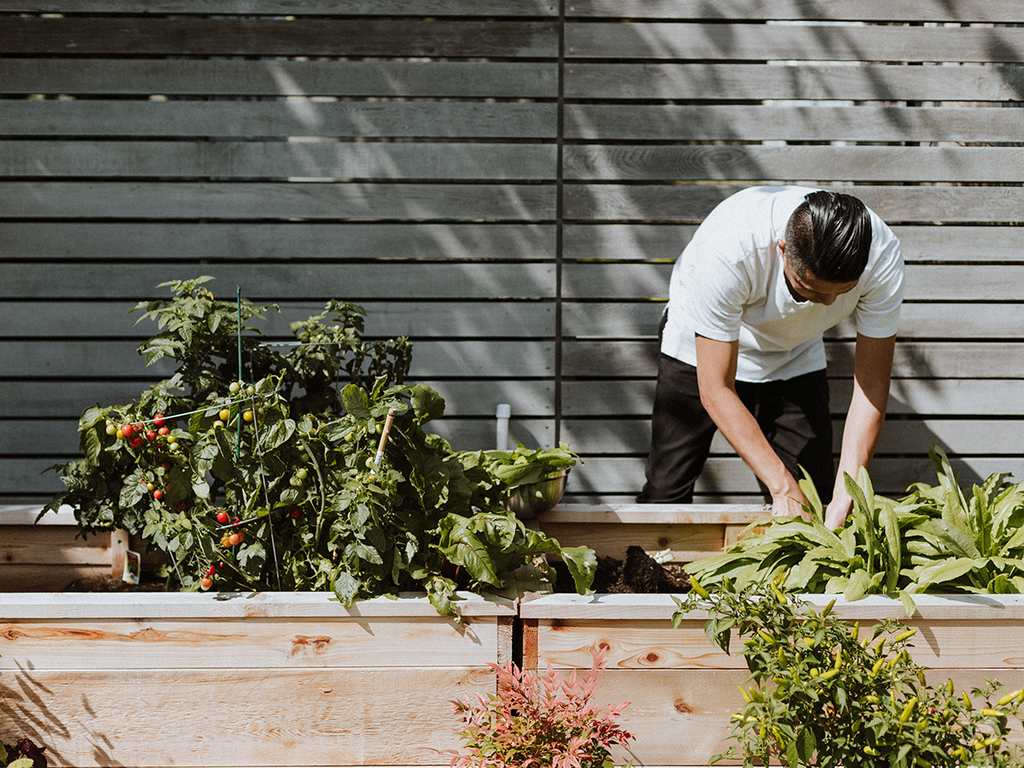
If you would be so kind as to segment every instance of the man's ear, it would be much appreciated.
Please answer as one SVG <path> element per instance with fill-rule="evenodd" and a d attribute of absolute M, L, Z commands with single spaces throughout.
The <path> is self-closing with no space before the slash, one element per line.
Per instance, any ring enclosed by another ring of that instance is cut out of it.
<path fill-rule="evenodd" d="M 783 255 L 785 254 L 785 244 L 783 239 L 779 238 L 776 242 L 779 253 Z"/>

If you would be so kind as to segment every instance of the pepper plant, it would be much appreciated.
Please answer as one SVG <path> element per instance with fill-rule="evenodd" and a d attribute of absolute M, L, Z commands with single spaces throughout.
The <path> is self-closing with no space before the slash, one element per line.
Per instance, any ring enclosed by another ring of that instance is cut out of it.
<path fill-rule="evenodd" d="M 185 589 L 238 589 L 333 590 L 341 601 L 424 588 L 438 611 L 453 615 L 456 589 L 502 588 L 509 574 L 523 564 L 552 555 L 565 561 L 581 592 L 590 588 L 597 560 L 588 548 L 566 548 L 525 526 L 499 506 L 494 479 L 481 467 L 465 467 L 447 442 L 422 427 L 444 413 L 444 399 L 426 385 L 402 383 L 412 353 L 407 339 L 363 343 L 361 306 L 332 301 L 324 313 L 291 326 L 299 341 L 286 355 L 259 343 L 258 330 L 247 323 L 270 308 L 215 300 L 199 280 L 169 284 L 177 296 L 170 301 L 138 305 L 163 331 L 139 347 L 148 364 L 169 356 L 179 363 L 174 375 L 149 387 L 135 404 L 87 407 L 80 421 L 82 459 L 57 467 L 67 487 L 44 511 L 71 504 L 84 532 L 118 527 L 141 536 L 167 555 L 166 575 Z"/>
<path fill-rule="evenodd" d="M 733 632 L 744 639 L 741 653 L 750 672 L 747 688 L 740 687 L 744 706 L 732 716 L 731 746 L 712 760 L 741 759 L 745 767 L 778 763 L 794 768 L 879 768 L 928 768 L 932 766 L 1020 766 L 1024 757 L 1021 745 L 1010 741 L 1011 719 L 1019 724 L 1024 691 L 1003 693 L 998 683 L 989 680 L 983 688 L 957 693 L 951 680 L 932 685 L 908 652 L 916 632 L 894 619 L 881 620 L 862 637 L 859 625 L 833 613 L 833 602 L 818 612 L 782 589 L 782 576 L 764 585 L 749 584 L 739 589 L 727 579 L 711 593 L 695 580 L 685 600 L 675 598 L 678 607 L 672 619 L 676 627 L 692 610 L 706 610 L 705 631 L 709 639 L 729 654 Z"/>

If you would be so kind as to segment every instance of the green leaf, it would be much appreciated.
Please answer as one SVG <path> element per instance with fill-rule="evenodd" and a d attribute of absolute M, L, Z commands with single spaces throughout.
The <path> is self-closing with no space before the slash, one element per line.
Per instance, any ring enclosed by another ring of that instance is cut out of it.
<path fill-rule="evenodd" d="M 340 602 L 347 607 L 351 606 L 358 596 L 360 584 L 358 580 L 350 573 L 347 570 L 341 569 L 334 576 L 331 586 L 334 593 Z"/>
<path fill-rule="evenodd" d="M 804 764 L 810 764 L 812 758 L 817 747 L 816 739 L 813 732 L 808 728 L 802 728 L 797 733 L 793 743 L 795 743 L 797 754 Z"/>
<path fill-rule="evenodd" d="M 366 390 L 354 384 L 348 384 L 342 391 L 342 402 L 347 412 L 354 418 L 361 423 L 367 421 L 372 417 L 370 397 Z"/>
<path fill-rule="evenodd" d="M 412 407 L 418 423 L 423 424 L 443 416 L 446 406 L 444 399 L 439 393 L 424 385 L 413 385 L 409 391 Z"/>

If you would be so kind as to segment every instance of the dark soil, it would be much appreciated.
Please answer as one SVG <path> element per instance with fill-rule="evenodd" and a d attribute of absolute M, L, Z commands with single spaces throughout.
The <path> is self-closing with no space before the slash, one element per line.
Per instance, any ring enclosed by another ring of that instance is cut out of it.
<path fill-rule="evenodd" d="M 111 593 L 118 592 L 158 592 L 167 591 L 166 581 L 153 575 L 149 575 L 144 572 L 138 585 L 129 583 L 120 578 L 111 575 L 82 577 L 71 582 L 64 587 L 63 592 L 69 592 Z"/>
<path fill-rule="evenodd" d="M 628 593 L 641 594 L 664 593 L 684 593 L 690 590 L 689 580 L 679 564 L 659 564 L 642 547 L 634 545 L 627 547 L 624 560 L 602 556 L 598 557 L 597 570 L 592 589 L 598 593 Z M 113 593 L 118 592 L 157 592 L 166 590 L 166 581 L 144 571 L 139 585 L 134 585 L 111 575 L 84 577 L 67 584 L 63 592 Z M 557 563 L 554 568 L 556 576 L 554 591 L 571 593 L 576 591 L 572 579 L 564 565 Z"/>
<path fill-rule="evenodd" d="M 630 593 L 641 594 L 664 593 L 684 593 L 690 590 L 689 580 L 679 564 L 659 564 L 641 547 L 636 545 L 627 547 L 624 560 L 608 557 L 598 556 L 597 570 L 592 589 L 598 593 Z M 557 578 L 555 585 L 555 592 L 576 592 L 572 580 L 567 571 L 560 564 L 556 569 Z"/>

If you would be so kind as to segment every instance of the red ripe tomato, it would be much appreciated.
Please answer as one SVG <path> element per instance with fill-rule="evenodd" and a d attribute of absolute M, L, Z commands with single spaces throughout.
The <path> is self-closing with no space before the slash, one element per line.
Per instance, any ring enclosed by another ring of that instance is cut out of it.
<path fill-rule="evenodd" d="M 296 520 L 300 519 L 302 515 L 301 508 L 296 507 L 291 510 L 290 515 L 291 519 Z"/>
<path fill-rule="evenodd" d="M 159 489 L 153 491 L 153 495 L 154 499 L 159 500 L 163 498 L 163 491 Z"/>
<path fill-rule="evenodd" d="M 166 426 L 161 426 L 158 430 L 158 434 L 162 436 L 167 436 L 170 432 L 170 428 Z"/>
<path fill-rule="evenodd" d="M 216 566 L 212 563 L 208 565 L 208 566 L 205 572 L 207 576 L 213 576 L 216 571 Z"/>
<path fill-rule="evenodd" d="M 236 546 L 242 542 L 243 538 L 241 533 L 236 532 L 231 534 L 227 537 L 229 546 Z"/>
<path fill-rule="evenodd" d="M 151 441 L 155 440 L 157 436 L 156 432 L 152 430 L 147 430 L 145 434 L 146 438 Z"/>
<path fill-rule="evenodd" d="M 134 430 L 132 424 L 126 424 L 121 427 L 121 432 L 124 437 L 131 437 Z"/>
<path fill-rule="evenodd" d="M 142 446 L 144 442 L 143 436 L 139 435 L 135 435 L 129 439 L 129 444 L 134 448 L 138 448 Z"/>
<path fill-rule="evenodd" d="M 207 590 L 211 587 L 213 583 L 213 579 L 208 576 L 204 576 L 204 577 L 200 579 L 200 584 L 203 590 Z"/>
<path fill-rule="evenodd" d="M 165 418 L 163 414 L 158 413 L 154 415 L 153 422 L 158 428 L 163 426 L 165 422 Z"/>
<path fill-rule="evenodd" d="M 228 513 L 224 510 L 221 510 L 217 513 L 216 518 L 219 523 L 227 523 L 229 519 Z"/>

